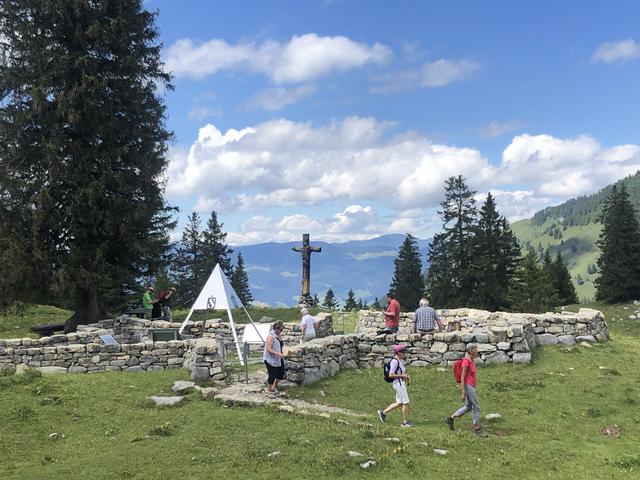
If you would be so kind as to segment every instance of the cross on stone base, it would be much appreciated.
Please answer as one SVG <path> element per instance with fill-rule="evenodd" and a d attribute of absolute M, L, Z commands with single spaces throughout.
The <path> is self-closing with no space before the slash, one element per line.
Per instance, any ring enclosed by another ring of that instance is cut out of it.
<path fill-rule="evenodd" d="M 306 307 L 310 307 L 313 306 L 313 299 L 310 293 L 310 263 L 311 253 L 317 252 L 321 252 L 321 248 L 310 246 L 309 234 L 303 234 L 302 247 L 292 247 L 292 250 L 301 253 L 302 259 L 302 285 L 301 296 L 299 300 L 299 305 Z"/>

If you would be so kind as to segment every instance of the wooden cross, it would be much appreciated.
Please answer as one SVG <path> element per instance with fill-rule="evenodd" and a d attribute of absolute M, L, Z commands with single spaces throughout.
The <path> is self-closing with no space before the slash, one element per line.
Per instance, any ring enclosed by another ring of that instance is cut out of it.
<path fill-rule="evenodd" d="M 292 247 L 292 250 L 301 253 L 302 259 L 302 289 L 299 303 L 310 307 L 313 303 L 310 293 L 310 263 L 311 253 L 317 252 L 321 252 L 321 248 L 310 246 L 309 234 L 303 234 L 302 247 Z"/>

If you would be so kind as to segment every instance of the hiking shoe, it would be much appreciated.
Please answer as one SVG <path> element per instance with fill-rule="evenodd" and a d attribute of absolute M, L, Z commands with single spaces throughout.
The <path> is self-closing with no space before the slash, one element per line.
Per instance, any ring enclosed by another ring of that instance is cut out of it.
<path fill-rule="evenodd" d="M 454 420 L 451 416 L 447 416 L 445 419 L 448 426 L 450 430 L 454 430 Z"/>
<path fill-rule="evenodd" d="M 474 430 L 474 434 L 478 437 L 483 438 L 488 437 L 488 434 L 484 431 L 481 429 L 476 429 L 478 430 Z"/>
<path fill-rule="evenodd" d="M 401 422 L 401 427 L 413 427 L 414 425 L 413 423 L 409 422 L 403 422 L 402 424 Z"/>
<path fill-rule="evenodd" d="M 381 422 L 384 423 L 385 423 L 386 418 L 386 414 L 384 414 L 383 410 L 378 410 L 378 416 Z"/>

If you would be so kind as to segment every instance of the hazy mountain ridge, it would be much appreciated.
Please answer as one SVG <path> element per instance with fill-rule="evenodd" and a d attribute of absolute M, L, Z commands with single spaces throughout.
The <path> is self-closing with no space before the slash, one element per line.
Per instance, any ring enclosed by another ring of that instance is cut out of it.
<path fill-rule="evenodd" d="M 317 294 L 322 301 L 327 288 L 331 287 L 339 300 L 344 300 L 349 289 L 353 289 L 356 297 L 368 302 L 372 301 L 375 297 L 381 298 L 388 290 L 394 271 L 394 260 L 406 235 L 398 234 L 386 235 L 363 241 L 355 240 L 342 243 L 332 243 L 314 240 L 311 231 L 311 245 L 323 248 L 321 253 L 313 253 L 311 257 L 311 294 Z M 256 302 L 264 302 L 273 306 L 284 305 L 294 305 L 300 296 L 301 288 L 301 253 L 292 251 L 292 247 L 300 246 L 302 241 L 281 243 L 270 242 L 261 244 L 241 246 L 232 246 L 234 253 L 241 252 L 245 262 L 252 292 Z M 430 240 L 416 239 L 423 258 L 423 269 L 426 269 L 426 251 Z"/>

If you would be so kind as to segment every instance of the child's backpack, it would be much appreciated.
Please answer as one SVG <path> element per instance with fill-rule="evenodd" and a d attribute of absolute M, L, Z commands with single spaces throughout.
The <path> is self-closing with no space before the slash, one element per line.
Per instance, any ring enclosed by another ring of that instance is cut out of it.
<path fill-rule="evenodd" d="M 396 379 L 389 376 L 390 372 L 390 364 L 393 359 L 389 361 L 384 363 L 383 367 L 383 371 L 384 379 L 386 382 L 391 383 Z M 392 373 L 397 373 L 397 368 L 395 372 Z"/>
<path fill-rule="evenodd" d="M 461 359 L 454 362 L 453 367 L 453 372 L 454 378 L 457 383 L 461 383 L 462 379 L 461 377 L 462 375 L 462 360 L 464 359 Z"/>

